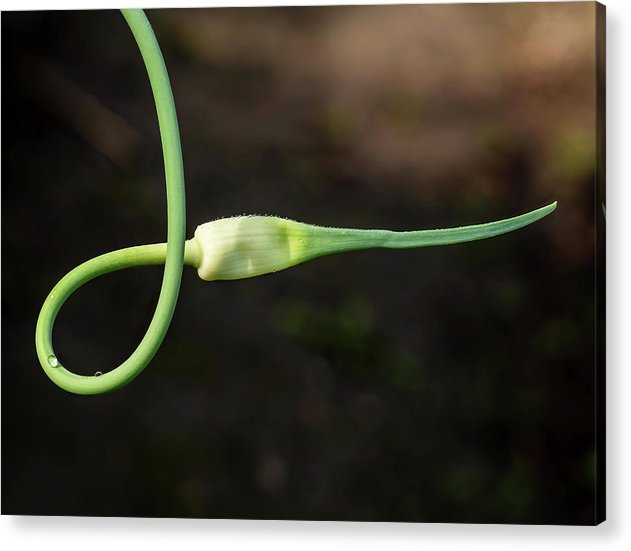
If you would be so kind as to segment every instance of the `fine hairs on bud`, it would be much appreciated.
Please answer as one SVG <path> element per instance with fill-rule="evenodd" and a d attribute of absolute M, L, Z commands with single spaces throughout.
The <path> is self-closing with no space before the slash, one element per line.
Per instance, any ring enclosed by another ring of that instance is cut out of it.
<path fill-rule="evenodd" d="M 303 256 L 304 250 L 306 225 L 291 220 L 269 216 L 238 216 L 216 220 L 200 225 L 195 232 L 193 240 L 197 243 L 200 253 L 198 272 L 200 278 L 207 281 L 218 280 L 231 280 L 252 277 L 285 269 L 305 260 Z"/>

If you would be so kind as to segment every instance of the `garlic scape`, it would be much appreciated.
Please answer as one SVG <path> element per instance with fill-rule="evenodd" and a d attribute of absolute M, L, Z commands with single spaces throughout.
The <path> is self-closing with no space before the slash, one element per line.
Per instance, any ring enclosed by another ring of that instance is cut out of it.
<path fill-rule="evenodd" d="M 207 281 L 242 279 L 280 271 L 316 258 L 332 254 L 372 248 L 404 249 L 453 244 L 489 238 L 516 230 L 537 221 L 552 212 L 557 207 L 555 202 L 539 209 L 511 218 L 488 223 L 453 228 L 410 231 L 395 231 L 379 229 L 357 229 L 324 227 L 271 216 L 240 216 L 216 220 L 198 226 L 192 239 L 186 242 L 186 247 L 188 263 L 197 269 L 200 278 Z"/>
<path fill-rule="evenodd" d="M 106 253 L 91 259 L 71 270 L 54 286 L 43 303 L 37 322 L 35 340 L 38 359 L 46 375 L 60 387 L 75 394 L 88 395 L 110 392 L 127 384 L 141 373 L 157 352 L 169 328 L 179 293 L 183 265 L 193 266 L 203 280 L 230 280 L 251 277 L 276 272 L 325 255 L 371 248 L 411 248 L 451 244 L 488 238 L 515 230 L 538 220 L 555 210 L 556 202 L 516 217 L 489 223 L 455 228 L 397 232 L 388 230 L 347 229 L 322 227 L 270 216 L 242 216 L 217 220 L 199 226 L 192 239 L 186 241 L 186 222 L 184 176 L 178 124 L 170 82 L 159 45 L 151 27 L 142 10 L 124 9 L 122 13 L 136 41 L 146 67 L 154 97 L 164 157 L 168 220 L 167 243 L 136 246 Z M 94 376 L 79 375 L 67 369 L 54 351 L 52 340 L 53 327 L 60 308 L 77 289 L 94 278 L 117 270 L 146 265 L 164 265 L 163 281 L 155 311 L 144 337 L 131 355 L 117 367 L 104 373 L 94 370 Z"/>

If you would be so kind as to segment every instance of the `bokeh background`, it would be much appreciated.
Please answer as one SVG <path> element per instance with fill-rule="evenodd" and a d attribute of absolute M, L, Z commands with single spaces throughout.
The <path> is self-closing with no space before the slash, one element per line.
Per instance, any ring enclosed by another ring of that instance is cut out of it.
<path fill-rule="evenodd" d="M 586 3 L 177 10 L 148 10 L 170 73 L 179 116 L 187 181 L 188 233 L 207 220 L 243 213 L 273 214 L 325 225 L 401 229 L 448 227 L 509 217 L 559 200 L 555 214 L 521 231 L 482 242 L 410 251 L 366 251 L 324 258 L 275 275 L 234 282 L 204 283 L 187 268 L 173 324 L 156 358 L 133 384 L 109 396 L 77 397 L 57 389 L 39 368 L 34 347 L 35 322 L 44 297 L 63 274 L 87 258 L 118 248 L 165 239 L 166 223 L 161 150 L 152 96 L 137 47 L 121 15 L 116 11 L 2 13 L 2 514 L 152 516 L 333 520 L 592 524 L 595 518 L 595 215 L 595 4 Z M 161 268 L 139 268 L 101 278 L 80 289 L 59 313 L 54 339 L 61 362 L 79 373 L 106 372 L 127 358 L 145 332 L 159 292 Z"/>

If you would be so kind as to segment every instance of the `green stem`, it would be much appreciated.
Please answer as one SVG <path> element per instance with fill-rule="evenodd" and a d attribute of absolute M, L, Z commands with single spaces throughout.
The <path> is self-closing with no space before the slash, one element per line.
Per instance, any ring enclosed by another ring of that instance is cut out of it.
<path fill-rule="evenodd" d="M 47 375 L 61 388 L 77 394 L 96 394 L 112 391 L 128 383 L 142 371 L 155 355 L 165 336 L 171 321 L 179 293 L 184 257 L 186 216 L 183 166 L 178 124 L 172 92 L 166 68 L 157 40 L 143 11 L 124 9 L 122 13 L 135 37 L 147 70 L 155 101 L 163 150 L 166 182 L 168 223 L 166 253 L 163 245 L 148 245 L 121 250 L 106 254 L 84 263 L 67 274 L 52 290 L 41 309 L 36 328 L 36 347 L 39 361 Z M 164 262 L 165 266 L 161 290 L 154 315 L 144 337 L 132 355 L 118 367 L 100 376 L 80 376 L 64 368 L 55 355 L 52 343 L 52 332 L 55 319 L 62 305 L 77 288 L 95 277 L 126 267 L 151 264 L 160 264 Z"/>

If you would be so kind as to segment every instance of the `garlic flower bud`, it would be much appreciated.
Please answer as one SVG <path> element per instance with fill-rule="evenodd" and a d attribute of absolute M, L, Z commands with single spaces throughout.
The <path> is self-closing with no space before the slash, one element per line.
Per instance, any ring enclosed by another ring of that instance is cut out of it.
<path fill-rule="evenodd" d="M 546 206 L 522 215 L 499 221 L 469 226 L 443 229 L 408 231 L 332 228 L 312 225 L 272 216 L 242 216 L 220 219 L 198 226 L 193 237 L 187 244 L 187 263 L 197 268 L 200 278 L 207 281 L 241 279 L 276 272 L 324 255 L 370 248 L 411 248 L 452 244 L 483 239 L 510 232 L 532 223 L 550 214 L 557 207 L 555 202 Z"/>
<path fill-rule="evenodd" d="M 197 267 L 199 277 L 205 281 L 220 280 L 231 280 L 252 277 L 284 269 L 304 261 L 306 225 L 290 220 L 269 216 L 239 216 L 217 220 L 200 225 L 196 230 L 192 241 L 197 243 L 200 255 Z"/>

